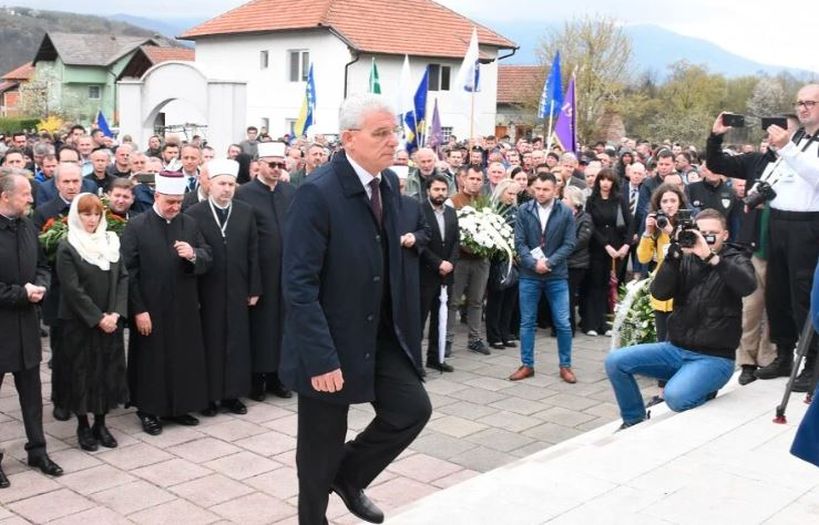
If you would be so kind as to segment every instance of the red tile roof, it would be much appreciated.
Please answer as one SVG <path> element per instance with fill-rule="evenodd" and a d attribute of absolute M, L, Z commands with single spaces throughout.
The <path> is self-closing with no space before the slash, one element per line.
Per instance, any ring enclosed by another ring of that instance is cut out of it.
<path fill-rule="evenodd" d="M 391 54 L 408 54 L 418 56 L 461 57 L 465 54 L 473 27 L 477 27 L 479 44 L 509 49 L 519 47 L 514 42 L 431 0 L 302 0 L 296 3 L 289 0 L 253 0 L 186 31 L 180 38 L 194 40 L 204 37 L 218 35 L 327 27 L 335 31 L 355 49 L 365 52 Z"/>
<path fill-rule="evenodd" d="M 0 94 L 4 93 L 11 90 L 16 87 L 19 86 L 19 83 L 14 81 L 0 81 Z"/>
<path fill-rule="evenodd" d="M 545 77 L 545 70 L 542 66 L 530 65 L 499 65 L 498 70 L 497 104 L 520 104 L 534 99 L 540 93 Z"/>
<path fill-rule="evenodd" d="M 30 80 L 34 73 L 35 69 L 31 62 L 29 62 L 9 72 L 2 76 L 2 79 L 7 80 Z"/>
<path fill-rule="evenodd" d="M 154 65 L 166 61 L 195 61 L 195 53 L 194 49 L 183 47 L 164 47 L 144 45 L 141 49 Z"/>

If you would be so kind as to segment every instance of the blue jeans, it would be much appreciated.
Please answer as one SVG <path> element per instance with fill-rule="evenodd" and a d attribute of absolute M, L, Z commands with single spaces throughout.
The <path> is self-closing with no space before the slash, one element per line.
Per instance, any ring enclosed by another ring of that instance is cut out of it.
<path fill-rule="evenodd" d="M 678 347 L 669 342 L 658 342 L 627 347 L 612 351 L 606 358 L 605 366 L 608 377 L 613 387 L 624 423 L 633 424 L 645 419 L 646 411 L 639 388 L 634 378 L 634 373 L 667 381 L 664 391 L 665 402 L 673 411 L 678 412 L 694 408 L 704 403 L 708 394 L 715 392 L 727 383 L 734 371 L 734 361 L 730 359 L 706 355 Z"/>
<path fill-rule="evenodd" d="M 569 288 L 567 279 L 553 279 L 541 280 L 526 278 L 520 278 L 519 285 L 519 297 L 521 324 L 520 330 L 521 360 L 524 366 L 534 368 L 534 342 L 539 299 L 544 295 L 548 301 L 552 316 L 552 321 L 557 335 L 559 362 L 559 367 L 571 367 L 572 334 L 569 319 L 570 312 L 569 303 Z"/>

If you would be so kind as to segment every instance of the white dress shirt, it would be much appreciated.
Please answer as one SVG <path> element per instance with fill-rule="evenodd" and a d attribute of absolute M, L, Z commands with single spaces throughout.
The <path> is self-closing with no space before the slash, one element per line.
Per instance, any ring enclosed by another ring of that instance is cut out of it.
<path fill-rule="evenodd" d="M 554 198 L 548 204 L 544 206 L 537 202 L 537 208 L 542 232 L 546 232 L 545 231 L 549 218 L 554 206 Z"/>
<path fill-rule="evenodd" d="M 781 162 L 777 163 L 776 172 L 772 175 L 772 180 L 779 180 L 774 186 L 777 195 L 771 202 L 771 208 L 784 211 L 805 212 L 819 212 L 819 140 L 813 140 L 804 152 L 802 150 L 810 139 L 803 137 L 798 144 L 790 142 L 778 152 L 782 158 Z"/>
<path fill-rule="evenodd" d="M 347 155 L 347 159 L 353 168 L 365 190 L 369 199 L 372 200 L 372 189 L 370 184 L 373 179 L 377 179 L 380 185 L 380 173 L 375 175 L 371 174 L 358 164 L 354 160 L 351 156 Z"/>

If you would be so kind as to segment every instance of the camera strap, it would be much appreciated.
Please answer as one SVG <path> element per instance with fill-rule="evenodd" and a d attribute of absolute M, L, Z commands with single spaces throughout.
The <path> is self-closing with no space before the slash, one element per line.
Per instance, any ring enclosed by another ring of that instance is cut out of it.
<path fill-rule="evenodd" d="M 779 182 L 784 174 L 784 170 L 779 169 L 783 159 L 781 155 L 777 154 L 777 159 L 770 168 L 766 168 L 763 174 L 750 191 L 751 192 L 757 187 L 760 182 L 766 182 L 772 187 Z M 812 136 L 808 136 L 804 128 L 799 128 L 792 138 L 792 142 L 798 146 L 801 141 L 807 136 L 808 138 L 807 142 L 800 148 L 800 152 L 804 153 L 815 141 L 819 140 L 819 133 Z"/>

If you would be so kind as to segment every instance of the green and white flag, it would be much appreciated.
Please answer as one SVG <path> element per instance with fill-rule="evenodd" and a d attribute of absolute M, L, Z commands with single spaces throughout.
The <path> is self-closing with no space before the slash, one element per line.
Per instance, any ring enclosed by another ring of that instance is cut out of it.
<path fill-rule="evenodd" d="M 377 68 L 374 56 L 372 62 L 369 79 L 369 92 L 375 94 L 381 94 L 381 87 Z"/>

